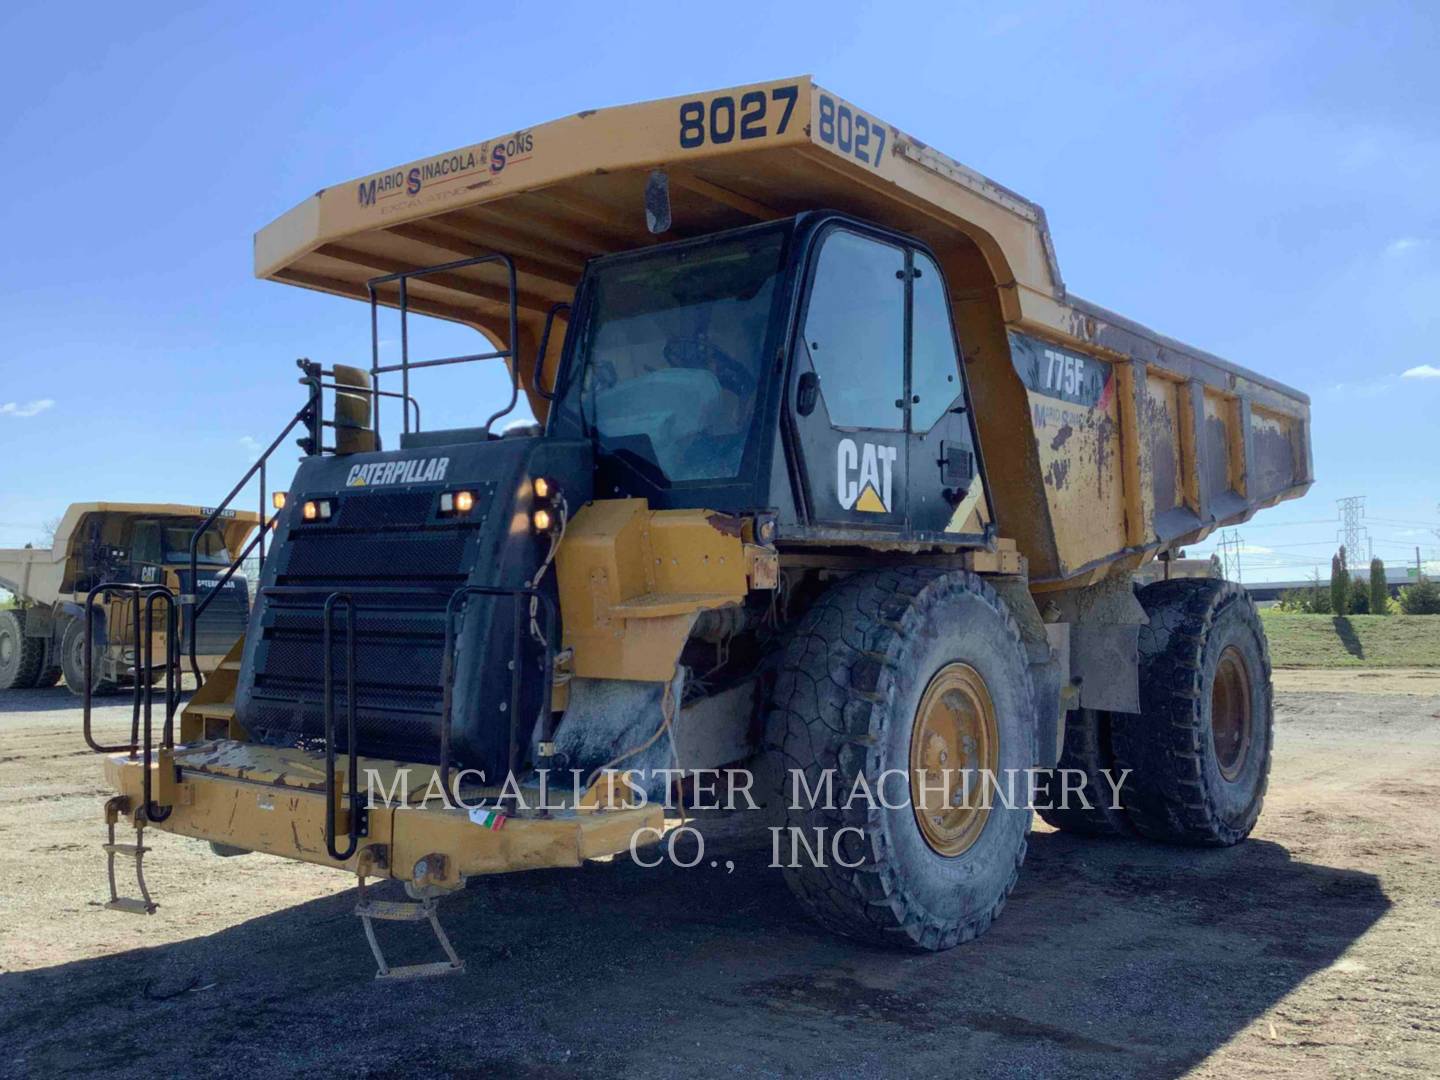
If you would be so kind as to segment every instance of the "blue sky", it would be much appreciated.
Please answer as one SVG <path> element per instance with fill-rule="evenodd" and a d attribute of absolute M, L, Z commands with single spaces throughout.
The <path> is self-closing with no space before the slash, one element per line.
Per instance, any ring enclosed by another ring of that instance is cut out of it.
<path fill-rule="evenodd" d="M 214 501 L 250 462 L 252 440 L 266 439 L 298 405 L 293 358 L 363 362 L 369 330 L 361 305 L 251 278 L 252 233 L 321 186 L 581 109 L 804 73 L 1045 206 L 1067 284 L 1078 294 L 1311 393 L 1318 481 L 1311 494 L 1244 525 L 1246 578 L 1305 576 L 1308 562 L 1328 560 L 1337 497 L 1365 494 L 1377 554 L 1397 561 L 1440 546 L 1436 441 L 1440 433 L 1440 4 L 1076 4 L 552 5 L 38 4 L 10 2 L 0 14 L 0 38 L 10 45 L 0 81 L 8 109 L 0 124 L 5 255 L 0 261 L 0 461 L 0 546 L 25 542 L 71 501 L 97 498 Z M 428 428 L 488 414 L 504 379 L 466 367 L 425 386 Z"/>

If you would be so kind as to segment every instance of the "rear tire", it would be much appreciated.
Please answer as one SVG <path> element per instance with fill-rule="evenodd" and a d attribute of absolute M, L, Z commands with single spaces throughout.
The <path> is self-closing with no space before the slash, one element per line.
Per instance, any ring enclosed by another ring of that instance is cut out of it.
<path fill-rule="evenodd" d="M 1151 620 L 1139 634 L 1141 715 L 1114 714 L 1113 741 L 1119 767 L 1132 769 L 1122 791 L 1128 817 L 1140 833 L 1153 839 L 1198 846 L 1230 846 L 1246 838 L 1258 820 L 1267 786 L 1273 739 L 1273 696 L 1267 639 L 1256 610 L 1244 588 L 1233 583 L 1206 579 L 1181 579 L 1154 583 L 1140 591 L 1139 598 Z"/>
<path fill-rule="evenodd" d="M 67 688 L 77 696 L 83 695 L 84 679 L 84 625 L 82 619 L 77 617 L 70 620 L 63 633 L 60 659 Z M 117 682 L 103 678 L 103 650 L 92 646 L 92 695 L 98 696 L 113 693 L 117 690 Z"/>
<path fill-rule="evenodd" d="M 22 608 L 0 611 L 0 690 L 34 688 L 37 684 L 44 664 L 45 642 L 42 638 L 27 637 L 24 632 L 25 612 Z"/>
<path fill-rule="evenodd" d="M 927 951 L 947 949 L 982 934 L 1002 911 L 1025 856 L 1030 820 L 1027 790 L 1008 805 L 997 797 L 988 811 L 915 798 L 913 776 L 922 772 L 938 787 L 962 769 L 993 768 L 1002 783 L 1007 775 L 1025 776 L 1036 756 L 1036 714 L 1026 655 L 1015 622 L 993 590 L 973 574 L 922 569 L 858 573 L 825 592 L 801 619 L 781 659 L 767 722 L 771 799 L 784 832 L 777 833 L 786 882 L 808 912 L 831 931 L 871 943 Z M 796 772 L 815 790 L 828 770 L 833 783 L 834 809 L 792 798 Z M 823 845 L 824 859 L 792 858 L 797 837 Z M 846 801 L 863 782 L 874 797 Z"/>
<path fill-rule="evenodd" d="M 53 688 L 59 684 L 63 673 L 60 665 L 58 644 L 52 638 L 45 641 L 45 660 L 36 682 L 36 688 Z"/>
<path fill-rule="evenodd" d="M 1125 786 L 1121 781 L 1112 744 L 1112 713 L 1080 708 L 1069 714 L 1066 722 L 1063 752 L 1055 770 L 1037 782 L 1037 812 L 1046 823 L 1062 831 L 1091 836 L 1129 836 L 1136 832 L 1123 805 Z M 1121 784 L 1118 800 L 1112 784 Z M 1077 773 L 1083 774 L 1083 781 L 1078 783 Z"/>

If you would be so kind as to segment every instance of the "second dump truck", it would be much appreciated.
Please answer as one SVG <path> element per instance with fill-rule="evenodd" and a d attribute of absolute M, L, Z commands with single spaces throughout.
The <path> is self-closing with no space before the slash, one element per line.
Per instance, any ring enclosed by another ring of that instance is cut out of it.
<path fill-rule="evenodd" d="M 308 395 L 292 422 L 307 449 L 276 520 L 244 640 L 157 743 L 107 757 L 111 819 L 356 873 L 363 919 L 434 917 L 434 899 L 478 875 L 575 864 L 660 837 L 672 773 L 753 764 L 777 827 L 802 837 L 780 862 L 797 898 L 827 927 L 857 938 L 933 951 L 976 937 L 1001 911 L 1025 855 L 1030 805 L 973 800 L 963 778 L 1066 767 L 1041 780 L 1046 818 L 1062 828 L 1211 846 L 1243 840 L 1259 815 L 1271 755 L 1271 680 L 1264 632 L 1244 591 L 1219 579 L 1131 580 L 1137 568 L 1307 489 L 1312 482 L 1308 399 L 1298 391 L 1124 319 L 1069 292 L 1041 208 L 804 77 L 574 115 L 323 189 L 259 232 L 254 246 L 257 276 L 367 303 L 378 336 L 368 364 L 302 367 Z M 507 364 L 516 397 L 462 429 L 420 430 L 411 405 L 428 366 L 476 360 Z M 403 321 L 418 313 L 467 324 L 483 334 L 463 357 L 412 358 Z M 415 909 L 365 899 L 366 878 L 403 880 Z M 399 310 L 401 354 L 382 358 L 378 327 Z M 522 395 L 537 423 L 507 423 Z M 1112 799 L 1105 770 L 1128 774 Z M 841 802 L 860 787 L 879 799 Z"/>
<path fill-rule="evenodd" d="M 195 586 L 191 589 L 190 546 L 197 529 L 205 523 L 212 508 L 162 503 L 87 502 L 71 504 L 57 526 L 51 546 L 0 549 L 0 587 L 16 597 L 16 607 L 0 612 L 0 690 L 53 687 L 63 677 L 71 692 L 81 695 L 85 680 L 85 633 L 83 613 L 90 590 L 105 583 L 118 587 L 96 602 L 92 616 L 90 679 L 93 691 L 104 693 L 137 680 L 148 683 L 162 673 L 143 666 L 143 639 L 150 626 L 141 614 L 141 641 L 135 637 L 136 600 L 132 586 L 164 585 L 175 593 L 212 591 L 256 527 L 259 515 L 249 511 L 227 511 L 202 536 L 196 552 Z M 250 608 L 246 577 L 231 573 L 198 621 L 181 626 L 183 652 L 189 652 L 192 638 L 199 669 L 212 669 L 243 635 Z M 151 657 L 166 657 L 163 628 L 155 631 Z"/>

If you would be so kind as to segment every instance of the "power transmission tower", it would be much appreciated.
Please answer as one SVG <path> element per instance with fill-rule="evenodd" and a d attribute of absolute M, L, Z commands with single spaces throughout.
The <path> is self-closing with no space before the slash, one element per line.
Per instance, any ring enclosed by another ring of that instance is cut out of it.
<path fill-rule="evenodd" d="M 1337 500 L 1340 523 L 1338 534 L 1339 542 L 1345 547 L 1348 563 L 1357 567 L 1362 561 L 1367 564 L 1374 557 L 1367 529 L 1363 524 L 1365 496 L 1357 496 Z"/>
<path fill-rule="evenodd" d="M 1219 544 L 1222 561 L 1222 572 L 1225 579 L 1239 583 L 1243 583 L 1243 574 L 1241 566 L 1241 550 L 1244 542 L 1237 531 L 1232 529 L 1222 533 Z"/>

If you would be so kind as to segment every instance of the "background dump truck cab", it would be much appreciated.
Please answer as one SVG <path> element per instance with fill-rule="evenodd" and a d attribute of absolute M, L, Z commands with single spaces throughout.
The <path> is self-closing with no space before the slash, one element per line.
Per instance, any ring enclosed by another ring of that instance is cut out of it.
<path fill-rule="evenodd" d="M 191 589 L 190 546 L 210 508 L 171 504 L 73 503 L 59 523 L 51 549 L 0 550 L 0 585 L 15 593 L 22 605 L 10 619 L 36 661 L 0 675 L 12 687 L 55 685 L 63 672 L 67 687 L 81 693 L 84 650 L 84 607 L 89 591 L 112 583 L 117 589 L 97 595 L 92 626 L 92 682 L 97 690 L 110 689 L 134 678 L 143 642 L 136 641 L 134 589 L 125 586 L 165 588 L 178 597 L 186 592 L 220 590 L 197 622 L 188 613 L 179 627 L 182 652 L 193 646 L 200 670 L 213 669 L 243 633 L 249 609 L 249 589 L 243 574 L 220 578 L 259 520 L 254 513 L 230 512 L 197 540 L 195 588 Z M 163 630 L 155 631 L 153 656 L 166 656 Z"/>

